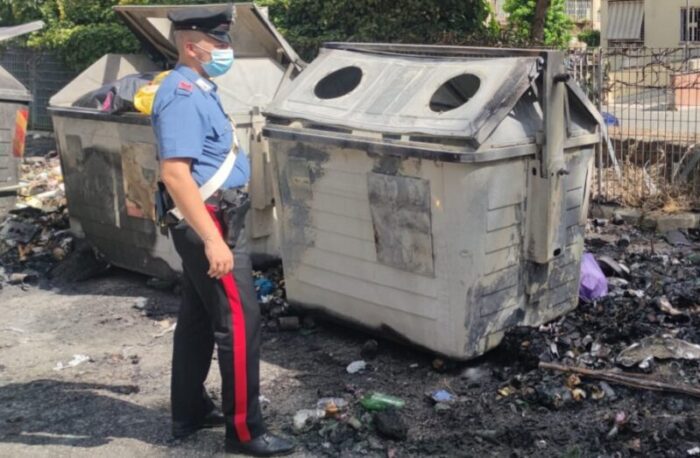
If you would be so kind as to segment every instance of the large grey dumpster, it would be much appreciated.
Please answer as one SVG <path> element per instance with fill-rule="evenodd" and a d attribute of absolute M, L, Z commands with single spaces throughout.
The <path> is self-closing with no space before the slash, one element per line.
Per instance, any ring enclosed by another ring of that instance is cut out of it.
<path fill-rule="evenodd" d="M 0 66 L 0 216 L 13 207 L 15 202 L 15 193 L 18 183 L 18 173 L 20 159 L 23 154 L 29 113 L 28 106 L 31 101 L 31 95 L 26 88 L 5 69 Z M 31 23 L 16 26 L 0 28 L 0 42 L 41 29 L 44 25 L 42 21 L 36 21 Z"/>
<path fill-rule="evenodd" d="M 83 234 L 116 265 L 156 276 L 167 277 L 180 270 L 180 263 L 169 238 L 154 225 L 154 206 L 153 197 L 157 176 L 156 147 L 149 117 L 135 113 L 115 115 L 73 106 L 82 96 L 126 75 L 161 70 L 154 57 L 170 66 L 176 61 L 177 54 L 167 13 L 174 9 L 194 8 L 190 6 L 121 6 L 114 9 L 144 44 L 151 55 L 105 55 L 50 100 L 51 112 L 62 163 L 72 230 Z M 250 154 L 252 163 L 251 192 L 253 203 L 249 224 L 253 254 L 278 255 L 277 230 L 273 205 L 272 174 L 261 129 L 264 120 L 258 109 L 264 105 L 298 73 L 301 61 L 260 10 L 252 4 L 238 3 L 236 7 L 236 20 L 231 31 L 237 60 L 231 72 L 216 79 L 224 108 L 237 124 L 240 141 Z M 223 8 L 219 5 L 206 8 Z"/>
<path fill-rule="evenodd" d="M 580 263 L 594 149 L 599 140 L 600 115 L 563 72 L 562 56 L 559 52 L 395 45 L 328 44 L 314 62 L 266 108 L 267 124 L 264 128 L 278 175 L 283 260 L 288 300 L 370 327 L 456 359 L 475 357 L 498 344 L 507 328 L 516 325 L 533 325 L 550 320 L 576 307 Z"/>

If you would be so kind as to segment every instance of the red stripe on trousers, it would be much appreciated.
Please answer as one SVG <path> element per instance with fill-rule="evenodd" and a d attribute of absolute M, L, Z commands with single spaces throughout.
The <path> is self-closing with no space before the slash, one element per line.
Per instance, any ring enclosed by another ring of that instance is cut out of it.
<path fill-rule="evenodd" d="M 231 312 L 233 348 L 234 384 L 234 424 L 240 442 L 247 442 L 251 440 L 251 435 L 247 423 L 247 356 L 245 322 L 242 306 L 233 274 L 231 271 L 221 279 Z M 216 215 L 214 207 L 207 205 L 208 210 L 219 232 L 223 235 L 222 227 Z"/>

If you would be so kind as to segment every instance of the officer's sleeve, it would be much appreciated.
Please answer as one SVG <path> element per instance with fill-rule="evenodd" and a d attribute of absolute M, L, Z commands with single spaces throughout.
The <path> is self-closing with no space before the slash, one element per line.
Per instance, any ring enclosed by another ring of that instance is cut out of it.
<path fill-rule="evenodd" d="M 196 159 L 202 154 L 206 135 L 206 119 L 197 106 L 191 95 L 183 95 L 175 94 L 172 98 L 162 105 L 154 118 L 154 128 L 159 146 L 159 157 L 163 159 L 186 158 Z"/>

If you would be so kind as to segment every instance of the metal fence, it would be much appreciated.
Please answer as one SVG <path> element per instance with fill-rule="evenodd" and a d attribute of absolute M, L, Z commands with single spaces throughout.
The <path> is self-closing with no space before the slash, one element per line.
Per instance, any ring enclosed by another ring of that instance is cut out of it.
<path fill-rule="evenodd" d="M 700 151 L 698 122 L 700 118 L 700 49 L 688 48 L 654 49 L 646 48 L 609 48 L 584 51 L 571 51 L 568 61 L 569 70 L 602 113 L 606 122 L 607 132 L 598 156 L 594 197 L 602 201 L 612 201 L 625 205 L 652 208 L 696 208 L 700 202 Z"/>
<path fill-rule="evenodd" d="M 19 47 L 10 47 L 0 49 L 0 65 L 27 87 L 34 99 L 30 107 L 30 121 L 29 128 L 37 130 L 54 130 L 47 110 L 49 99 L 69 82 L 77 76 L 76 72 L 68 70 L 61 60 L 52 53 Z"/>

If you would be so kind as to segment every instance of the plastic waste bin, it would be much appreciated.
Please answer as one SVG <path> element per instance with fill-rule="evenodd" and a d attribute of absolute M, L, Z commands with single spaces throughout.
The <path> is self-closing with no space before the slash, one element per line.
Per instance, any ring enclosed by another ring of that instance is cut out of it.
<path fill-rule="evenodd" d="M 82 234 L 115 265 L 166 279 L 181 270 L 180 261 L 167 234 L 156 226 L 153 197 L 158 175 L 157 148 L 148 116 L 134 112 L 112 114 L 95 109 L 76 106 L 81 97 L 127 75 L 155 72 L 172 67 L 178 58 L 167 13 L 175 9 L 200 8 L 204 6 L 119 6 L 114 9 L 144 45 L 149 54 L 137 55 L 106 54 L 50 99 L 50 108 L 64 175 L 71 226 L 76 233 Z M 251 3 L 239 3 L 234 6 L 236 19 L 231 31 L 237 61 L 230 72 L 215 79 L 224 108 L 236 123 L 242 146 L 249 152 L 252 164 L 250 188 L 252 208 L 248 225 L 253 255 L 278 256 L 277 227 L 274 211 L 273 178 L 261 130 L 264 120 L 259 108 L 269 102 L 275 94 L 295 77 L 303 63 L 269 21 L 263 11 Z M 211 5 L 204 8 L 225 8 L 225 5 Z"/>
<path fill-rule="evenodd" d="M 564 71 L 561 52 L 453 47 L 327 43 L 320 54 L 267 108 L 265 134 L 268 138 L 278 180 L 282 240 L 281 247 L 289 301 L 325 312 L 459 360 L 474 357 L 497 345 L 510 326 L 543 324 L 577 306 L 579 272 L 594 151 L 600 139 L 600 115 Z"/>
<path fill-rule="evenodd" d="M 0 216 L 15 206 L 15 194 L 18 188 L 18 176 L 20 159 L 24 153 L 25 142 L 29 113 L 29 104 L 33 98 L 26 88 L 5 69 L 0 66 Z M 0 42 L 39 30 L 43 27 L 44 23 L 40 20 L 22 25 L 0 28 Z"/>

